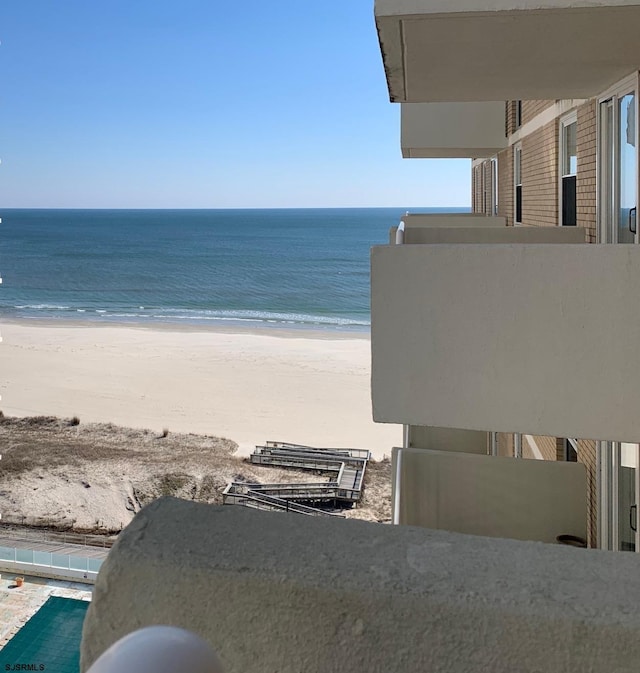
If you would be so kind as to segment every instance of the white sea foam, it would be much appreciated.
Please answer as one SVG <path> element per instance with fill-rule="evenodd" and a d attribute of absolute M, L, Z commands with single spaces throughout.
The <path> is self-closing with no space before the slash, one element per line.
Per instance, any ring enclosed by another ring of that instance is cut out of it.
<path fill-rule="evenodd" d="M 27 304 L 25 305 L 16 305 L 15 307 L 16 309 L 39 310 L 68 310 L 72 307 L 60 305 L 44 304 Z"/>
<path fill-rule="evenodd" d="M 144 313 L 122 307 L 118 310 L 76 308 L 64 305 L 44 304 L 22 304 L 13 307 L 23 311 L 63 312 L 68 311 L 78 314 L 90 311 L 104 319 L 121 319 L 147 321 L 188 321 L 196 323 L 206 321 L 211 321 L 233 323 L 260 323 L 274 325 L 280 324 L 308 326 L 368 328 L 371 322 L 354 317 L 322 316 L 304 313 L 296 313 L 269 311 L 205 309 L 192 309 L 162 308 L 146 309 Z"/>
<path fill-rule="evenodd" d="M 333 316 L 322 316 L 300 313 L 241 310 L 224 310 L 159 308 L 155 309 L 152 317 L 161 319 L 170 316 L 170 319 L 189 320 L 206 320 L 266 322 L 271 323 L 304 324 L 336 326 L 347 326 L 370 327 L 370 322 L 363 319 Z"/>

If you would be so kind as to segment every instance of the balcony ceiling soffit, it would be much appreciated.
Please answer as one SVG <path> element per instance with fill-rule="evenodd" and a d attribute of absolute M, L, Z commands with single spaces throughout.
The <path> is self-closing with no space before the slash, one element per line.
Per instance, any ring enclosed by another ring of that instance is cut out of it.
<path fill-rule="evenodd" d="M 377 2 L 376 21 L 391 102 L 440 102 L 527 99 L 591 98 L 640 67 L 640 40 L 637 35 L 640 22 L 640 3 L 624 3 L 620 0 L 615 6 L 566 6 L 541 9 L 513 8 L 501 11 L 466 11 L 457 4 L 454 11 L 433 13 L 432 6 L 441 4 L 414 0 L 403 3 L 415 13 L 386 12 L 387 3 Z"/>

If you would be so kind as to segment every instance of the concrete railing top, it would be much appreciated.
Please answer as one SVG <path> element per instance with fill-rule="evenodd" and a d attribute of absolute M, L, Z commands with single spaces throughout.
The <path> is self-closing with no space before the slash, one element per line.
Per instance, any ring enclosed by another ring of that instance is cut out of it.
<path fill-rule="evenodd" d="M 290 673 L 347 670 L 354 672 L 431 671 L 634 671 L 640 656 L 640 559 L 634 555 L 566 548 L 560 546 L 482 538 L 409 527 L 383 525 L 350 520 L 318 519 L 211 506 L 164 498 L 143 509 L 119 537 L 99 575 L 84 627 L 81 668 L 85 671 L 98 656 L 121 637 L 148 624 L 169 624 L 197 632 L 216 649 L 227 673 Z"/>

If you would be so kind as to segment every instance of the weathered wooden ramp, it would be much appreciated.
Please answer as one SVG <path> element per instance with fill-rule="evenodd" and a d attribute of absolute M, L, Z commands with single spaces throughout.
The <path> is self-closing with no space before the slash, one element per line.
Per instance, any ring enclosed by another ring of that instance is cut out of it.
<path fill-rule="evenodd" d="M 250 459 L 253 464 L 327 473 L 332 474 L 328 482 L 249 484 L 241 482 L 230 482 L 223 492 L 223 503 L 239 505 L 258 509 L 294 512 L 312 516 L 340 515 L 321 508 L 324 504 L 356 504 L 361 498 L 366 466 L 371 456 L 370 451 L 358 449 L 339 449 L 310 447 L 291 443 L 268 441 L 262 446 L 257 446 Z"/>

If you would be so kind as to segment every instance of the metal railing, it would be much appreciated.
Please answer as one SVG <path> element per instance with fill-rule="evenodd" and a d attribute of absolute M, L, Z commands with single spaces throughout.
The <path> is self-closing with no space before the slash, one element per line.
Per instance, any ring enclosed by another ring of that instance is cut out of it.
<path fill-rule="evenodd" d="M 25 564 L 56 569 L 77 571 L 85 573 L 98 573 L 104 559 L 91 558 L 80 556 L 12 547 L 8 547 L 0 546 L 0 563 Z"/>
<path fill-rule="evenodd" d="M 256 498 L 261 498 L 263 503 L 268 503 L 276 509 L 290 509 L 294 501 L 298 507 L 310 507 L 301 502 L 309 503 L 339 501 L 357 503 L 361 498 L 366 466 L 371 454 L 369 450 L 319 448 L 284 442 L 268 441 L 263 446 L 257 446 L 249 461 L 256 464 L 335 473 L 330 479 L 323 483 L 283 483 L 251 484 L 240 482 L 230 482 L 223 492 L 223 504 L 242 504 L 246 506 L 255 506 Z M 319 514 L 327 514 L 323 510 L 319 510 Z"/>
<path fill-rule="evenodd" d="M 247 493 L 252 492 L 269 495 L 283 499 L 297 499 L 301 500 L 312 499 L 319 497 L 326 499 L 333 497 L 337 497 L 338 486 L 337 482 L 319 483 L 287 484 L 249 484 L 233 482 L 226 488 L 233 487 L 235 493 Z"/>
<path fill-rule="evenodd" d="M 338 472 L 343 464 L 343 462 L 335 459 L 330 460 L 312 457 L 308 454 L 290 453 L 255 453 L 250 456 L 251 463 L 258 464 L 288 467 L 326 472 Z"/>
<path fill-rule="evenodd" d="M 318 462 L 318 467 L 308 469 L 335 470 L 335 467 L 327 467 L 338 463 L 344 463 L 357 467 L 364 461 L 368 461 L 371 456 L 369 450 L 350 449 L 346 450 L 336 449 L 309 449 L 297 446 L 284 447 L 257 446 L 251 457 L 251 462 L 258 463 L 271 462 L 275 464 L 279 460 L 293 461 Z"/>
<path fill-rule="evenodd" d="M 305 452 L 314 452 L 322 454 L 330 454 L 363 458 L 367 460 L 371 458 L 371 451 L 364 449 L 342 448 L 335 448 L 313 447 L 292 443 L 272 441 L 267 441 L 263 446 L 256 446 L 256 451 L 263 449 L 275 449 L 279 448 L 292 449 L 301 449 Z"/>
<path fill-rule="evenodd" d="M 282 499 L 262 493 L 259 493 L 251 491 L 243 494 L 238 494 L 226 489 L 223 495 L 223 504 L 229 504 L 240 505 L 261 510 L 270 511 L 276 510 L 301 514 L 311 516 L 336 516 L 341 517 L 341 514 L 330 512 L 291 501 Z"/>

